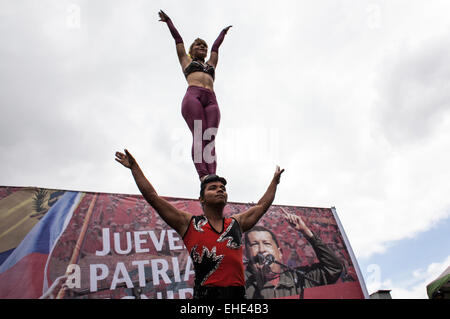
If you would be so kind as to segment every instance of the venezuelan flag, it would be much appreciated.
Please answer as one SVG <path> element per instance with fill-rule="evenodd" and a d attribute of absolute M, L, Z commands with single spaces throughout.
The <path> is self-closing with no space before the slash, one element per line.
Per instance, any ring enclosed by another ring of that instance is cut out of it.
<path fill-rule="evenodd" d="M 10 225 L 7 229 L 0 229 L 0 236 L 3 236 L 1 253 L 4 257 L 0 267 L 0 298 L 37 298 L 41 296 L 46 286 L 44 282 L 44 274 L 48 258 L 53 248 L 64 231 L 81 199 L 83 193 L 64 190 L 48 210 L 34 225 L 31 216 L 36 216 L 36 212 L 30 206 L 32 201 L 29 196 L 18 191 L 0 201 L 0 219 L 10 222 L 0 225 Z M 24 239 L 14 248 L 17 240 L 22 238 Z M 23 232 L 32 227 L 30 231 L 23 237 Z M 15 199 L 9 197 L 15 195 Z"/>

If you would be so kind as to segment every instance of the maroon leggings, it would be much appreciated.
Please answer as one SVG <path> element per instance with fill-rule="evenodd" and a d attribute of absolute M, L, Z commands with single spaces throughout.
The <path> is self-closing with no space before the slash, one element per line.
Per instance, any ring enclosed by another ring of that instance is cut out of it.
<path fill-rule="evenodd" d="M 215 174 L 217 164 L 214 143 L 215 145 L 215 138 L 220 120 L 220 112 L 216 98 L 215 93 L 205 88 L 194 86 L 189 86 L 183 99 L 181 112 L 192 134 L 193 138 L 191 153 L 194 164 L 200 178 L 209 174 Z M 197 126 L 195 126 L 195 121 L 197 121 Z M 208 147 L 205 152 L 205 147 Z M 207 134 L 204 133 L 208 130 Z M 201 123 L 201 132 L 200 130 Z"/>

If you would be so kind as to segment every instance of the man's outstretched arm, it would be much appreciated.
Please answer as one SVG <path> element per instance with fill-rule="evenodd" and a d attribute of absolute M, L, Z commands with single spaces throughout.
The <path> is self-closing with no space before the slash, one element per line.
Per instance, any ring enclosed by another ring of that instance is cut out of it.
<path fill-rule="evenodd" d="M 308 275 L 306 276 L 314 280 L 306 280 L 307 287 L 322 285 L 332 284 L 336 282 L 343 270 L 343 265 L 341 261 L 334 252 L 315 235 L 306 225 L 300 216 L 286 212 L 282 207 L 282 213 L 292 227 L 306 238 L 314 250 L 319 263 L 300 268 L 303 271 Z"/>
<path fill-rule="evenodd" d="M 141 193 L 146 200 L 157 212 L 165 222 L 182 236 L 183 236 L 186 231 L 192 215 L 176 208 L 167 201 L 158 195 L 152 184 L 148 181 L 133 156 L 125 149 L 125 154 L 117 151 L 115 160 L 131 170 L 134 179 Z"/>
<path fill-rule="evenodd" d="M 252 207 L 248 210 L 242 213 L 237 214 L 233 216 L 239 223 L 241 227 L 243 232 L 251 229 L 267 211 L 271 205 L 275 197 L 276 192 L 278 184 L 279 185 L 281 174 L 285 171 L 278 166 L 277 167 L 271 182 L 265 193 L 255 206 Z"/>

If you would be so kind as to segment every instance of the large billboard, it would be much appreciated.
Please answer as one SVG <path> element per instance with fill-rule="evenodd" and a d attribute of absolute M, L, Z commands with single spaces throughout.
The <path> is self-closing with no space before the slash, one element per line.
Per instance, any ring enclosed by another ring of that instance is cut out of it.
<path fill-rule="evenodd" d="M 28 187 L 0 187 L 0 298 L 37 298 L 51 296 L 61 298 L 119 298 L 192 299 L 194 279 L 193 264 L 180 236 L 163 221 L 152 207 L 139 195 L 84 192 Z M 332 299 L 367 298 L 367 292 L 355 258 L 334 208 L 320 208 L 273 205 L 255 227 L 244 235 L 244 257 L 247 298 L 309 298 Z M 198 215 L 203 214 L 198 200 L 164 197 L 173 205 L 182 210 Z M 227 217 L 249 208 L 253 204 L 229 202 L 223 214 Z M 66 283 L 69 289 L 61 289 L 53 283 L 64 274 L 68 275 Z M 306 236 L 305 229 L 314 236 Z"/>

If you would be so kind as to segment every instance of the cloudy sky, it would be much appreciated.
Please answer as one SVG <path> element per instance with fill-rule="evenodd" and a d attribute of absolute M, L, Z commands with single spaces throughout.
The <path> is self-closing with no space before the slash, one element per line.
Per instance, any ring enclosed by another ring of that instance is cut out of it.
<path fill-rule="evenodd" d="M 199 36 L 211 44 L 223 27 L 233 25 L 220 49 L 215 86 L 222 117 L 216 143 L 218 158 L 218 173 L 228 178 L 229 200 L 235 202 L 257 201 L 266 189 L 277 163 L 285 169 L 274 204 L 321 207 L 335 206 L 365 278 L 369 293 L 382 289 L 391 289 L 393 298 L 426 298 L 425 286 L 450 264 L 450 217 L 450 59 L 450 1 L 395 0 L 241 1 L 129 1 L 1 0 L 0 5 L 0 163 L 0 185 L 45 187 L 72 190 L 137 194 L 138 190 L 129 172 L 114 161 L 114 152 L 128 147 L 161 195 L 188 198 L 198 197 L 198 181 L 190 156 L 191 136 L 179 110 L 187 86 L 176 57 L 174 41 L 165 25 L 157 20 L 160 8 L 170 15 L 187 45 Z"/>

